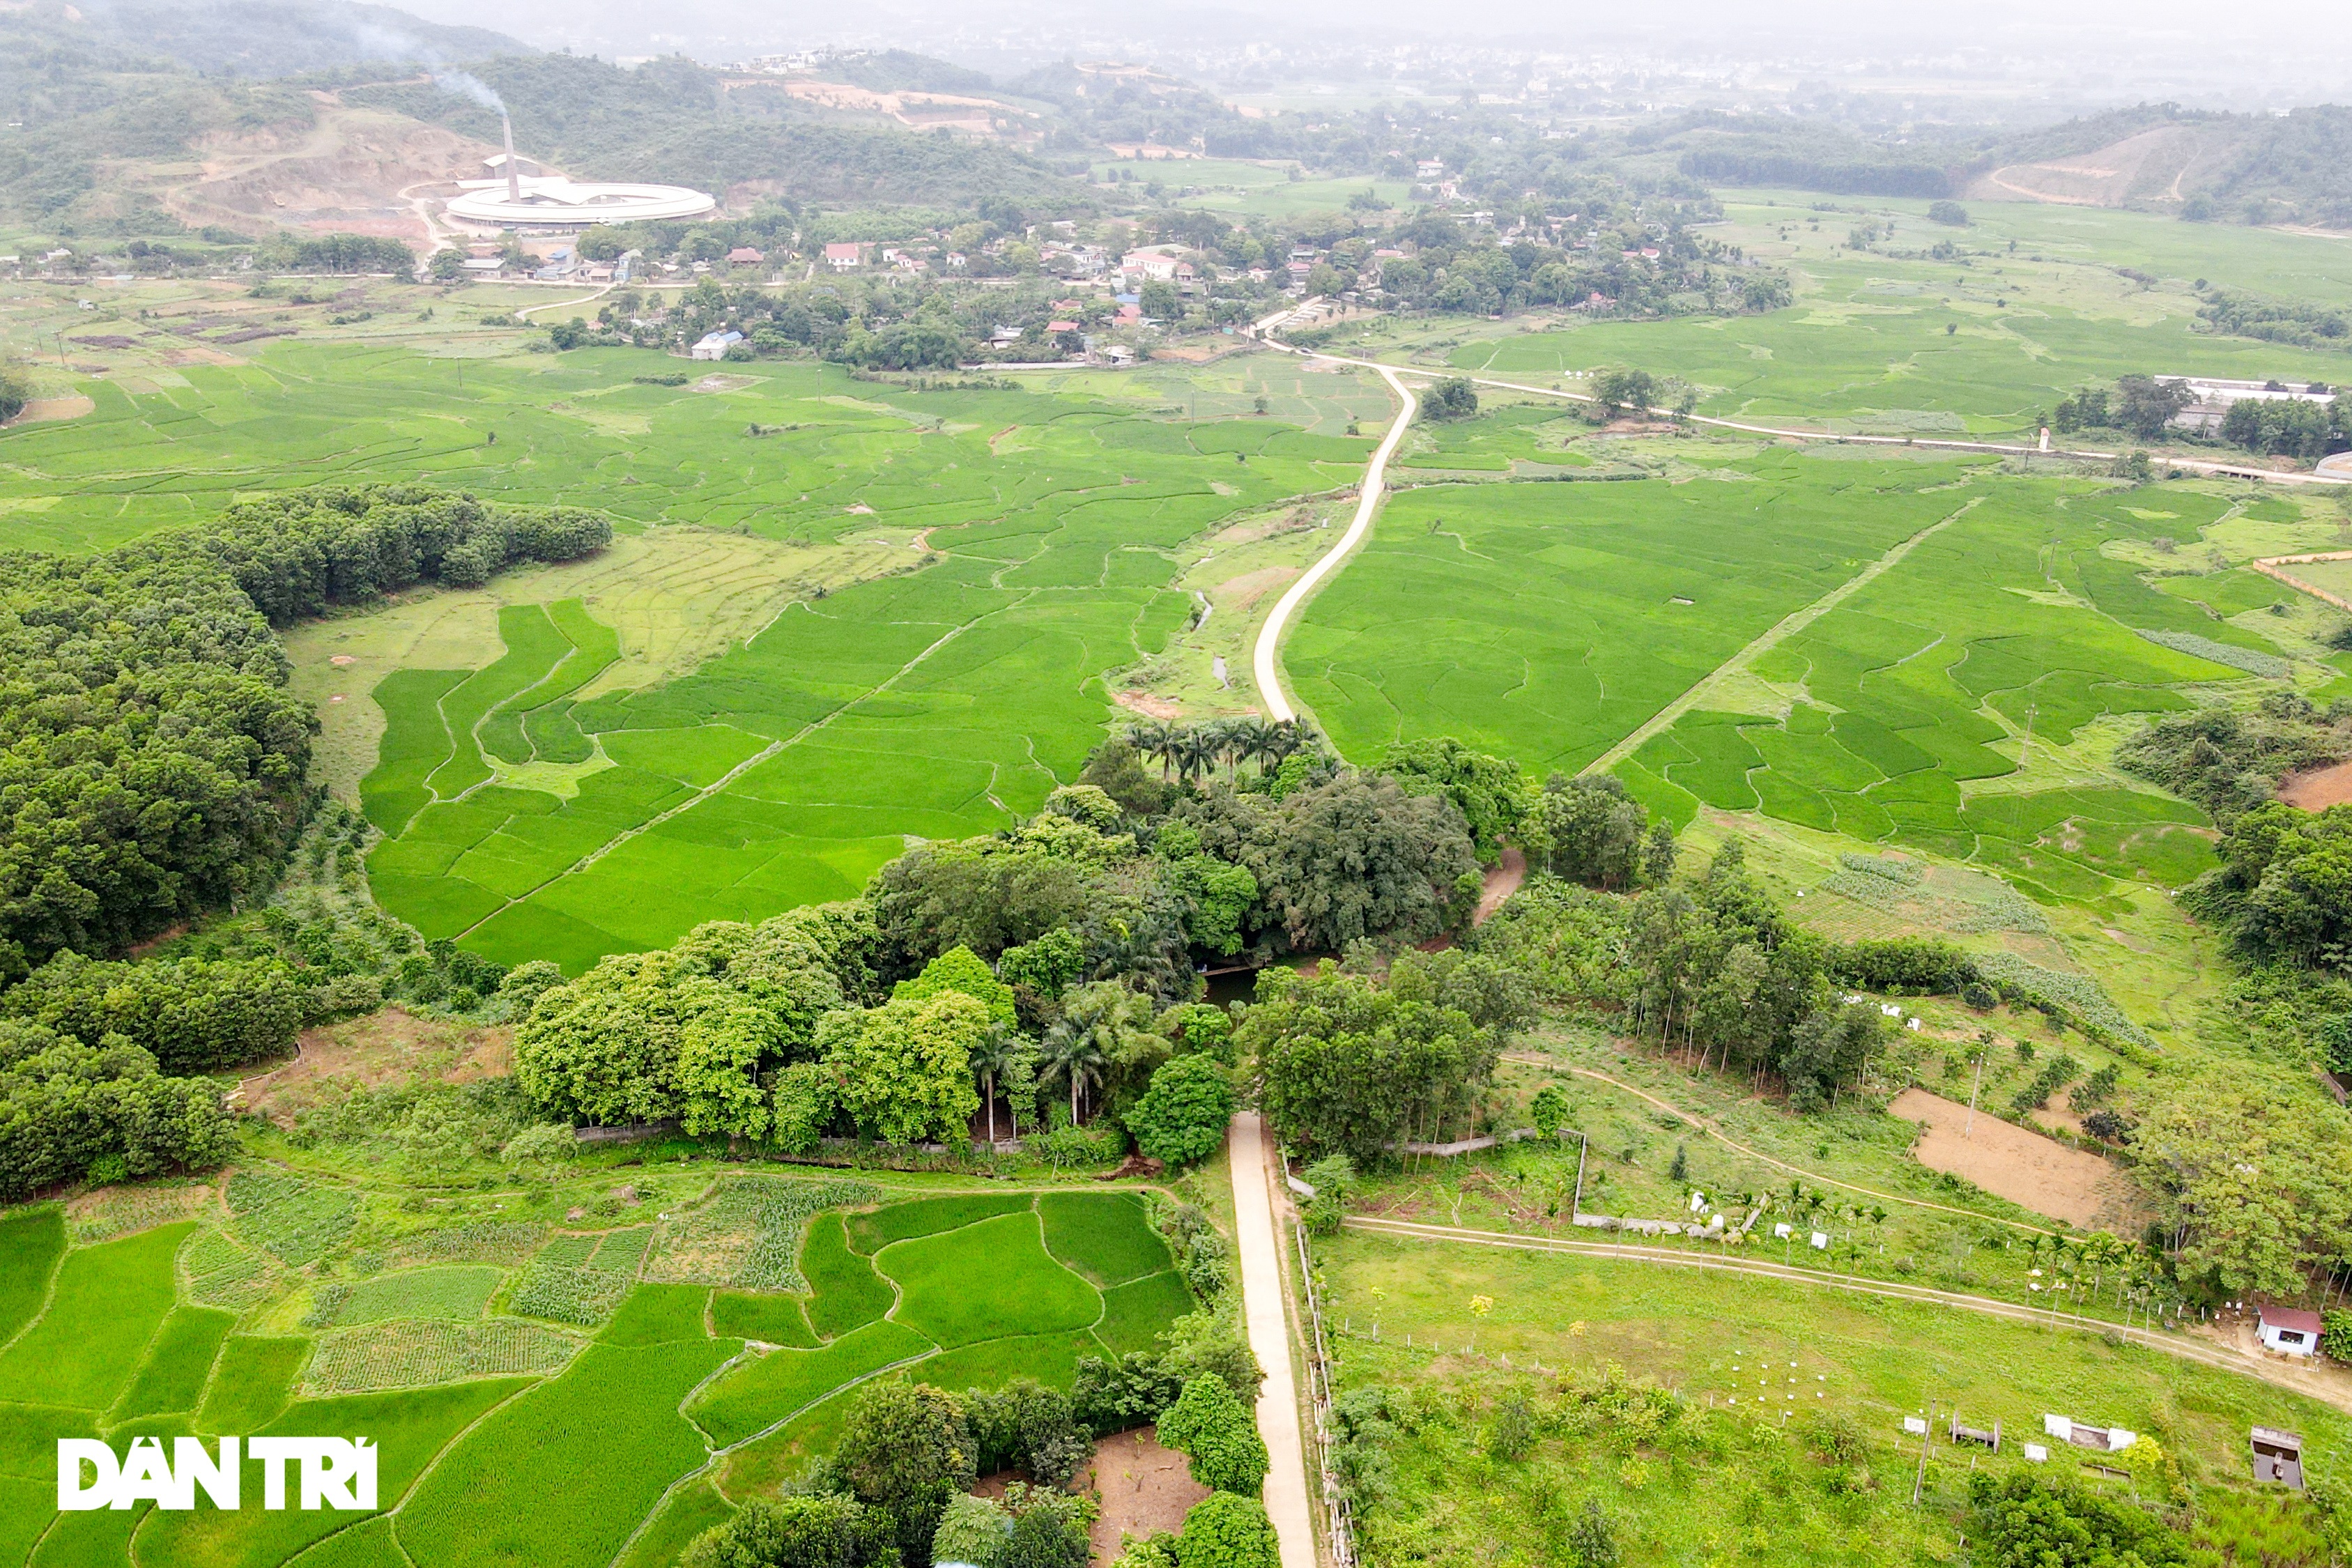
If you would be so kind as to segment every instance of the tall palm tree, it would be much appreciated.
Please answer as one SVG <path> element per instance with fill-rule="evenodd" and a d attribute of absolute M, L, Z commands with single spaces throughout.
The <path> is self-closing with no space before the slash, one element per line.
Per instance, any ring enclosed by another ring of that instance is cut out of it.
<path fill-rule="evenodd" d="M 1141 757 L 1162 764 L 1163 779 L 1168 776 L 1169 767 L 1173 759 L 1172 741 L 1176 729 L 1166 721 L 1155 719 L 1129 727 L 1128 738 Z"/>
<path fill-rule="evenodd" d="M 1270 764 L 1276 767 L 1307 744 L 1307 733 L 1302 722 L 1295 718 L 1277 721 L 1267 726 L 1266 750 L 1265 755 Z"/>
<path fill-rule="evenodd" d="M 1215 755 L 1215 742 L 1205 727 L 1195 725 L 1175 731 L 1171 736 L 1171 752 L 1178 777 L 1189 783 L 1200 773 L 1213 767 Z"/>
<path fill-rule="evenodd" d="M 1235 721 L 1232 727 L 1234 743 L 1236 772 L 1240 762 L 1255 762 L 1262 772 L 1269 767 L 1275 726 L 1260 719 L 1250 717 Z"/>
<path fill-rule="evenodd" d="M 1017 1037 L 1001 1025 L 992 1028 L 970 1047 L 970 1065 L 980 1083 L 987 1115 L 988 1140 L 992 1149 L 997 1141 L 995 1113 L 997 1079 L 1021 1047 Z"/>
<path fill-rule="evenodd" d="M 1050 1027 L 1044 1040 L 1042 1058 L 1049 1077 L 1066 1079 L 1068 1089 L 1073 1127 L 1080 1122 L 1084 1092 L 1099 1082 L 1109 1059 L 1098 1030 L 1066 1017 Z"/>

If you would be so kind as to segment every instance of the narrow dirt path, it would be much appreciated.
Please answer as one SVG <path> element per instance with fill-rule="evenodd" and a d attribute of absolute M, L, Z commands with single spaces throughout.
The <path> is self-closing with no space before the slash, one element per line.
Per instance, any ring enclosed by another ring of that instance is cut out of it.
<path fill-rule="evenodd" d="M 1370 362 L 1350 362 L 1366 363 L 1382 376 L 1401 403 L 1399 415 L 1367 466 L 1354 518 L 1341 538 L 1296 581 L 1276 605 L 1257 637 L 1254 656 L 1254 675 L 1270 716 L 1276 721 L 1295 720 L 1297 713 L 1282 688 L 1278 667 L 1279 642 L 1286 624 L 1317 585 L 1335 569 L 1366 535 L 1384 493 L 1386 466 L 1412 421 L 1418 403 L 1392 368 Z"/>
<path fill-rule="evenodd" d="M 1278 1537 L 1281 1568 L 1316 1568 L 1317 1555 L 1305 1469 L 1306 1457 L 1288 1329 L 1288 1300 L 1281 1263 L 1283 1244 L 1272 1193 L 1274 1176 L 1260 1118 L 1254 1110 L 1237 1113 L 1227 1140 L 1249 1346 L 1266 1374 L 1256 1403 L 1256 1422 L 1271 1463 L 1264 1486 L 1264 1500 Z"/>
<path fill-rule="evenodd" d="M 1515 846 L 1505 846 L 1496 867 L 1486 872 L 1480 899 L 1473 916 L 1473 924 L 1483 924 L 1523 885 L 1528 869 L 1523 850 Z"/>
<path fill-rule="evenodd" d="M 2110 451 L 2057 448 L 2009 443 L 1848 434 L 1767 426 L 1692 414 L 1681 416 L 1690 424 L 1747 434 L 1815 443 L 1890 447 L 2019 456 L 2047 456 L 2113 462 L 2126 455 Z M 1419 366 L 1400 366 L 1319 351 L 1310 357 L 1379 371 L 1394 384 L 1397 371 L 1426 379 L 1454 378 L 1535 396 L 1584 404 L 1598 401 L 1591 395 L 1548 387 Z M 2161 463 L 2188 472 L 2299 485 L 2352 483 L 2352 474 L 2278 472 L 2239 464 L 2167 457 Z M 1642 412 L 1674 418 L 1671 410 L 1650 408 Z M 1268 337 L 1273 346 L 1288 348 Z"/>
<path fill-rule="evenodd" d="M 1900 542 L 1856 574 L 1811 603 L 1788 615 L 1701 679 L 1584 769 L 1587 773 L 1606 773 L 1680 719 L 1727 679 L 1748 669 L 1758 658 L 1833 608 L 1899 563 L 1926 540 L 1965 516 L 1983 498 L 1972 498 L 1952 513 Z"/>
<path fill-rule="evenodd" d="M 1364 1215 L 1348 1215 L 1345 1228 L 1362 1233 L 1529 1251 L 1602 1257 L 1724 1272 L 1758 1275 L 1815 1287 L 1951 1308 L 2031 1325 L 2043 1324 L 2101 1336 L 2114 1335 L 2187 1361 L 2262 1380 L 2352 1412 L 2352 1381 L 2260 1360 L 2206 1339 L 2178 1331 L 2158 1331 L 2095 1320 L 2078 1321 L 2041 1309 L 1927 1287 L 1841 1277 L 1762 1260 L 1691 1254 L 1663 1247 L 1523 1236 Z"/>

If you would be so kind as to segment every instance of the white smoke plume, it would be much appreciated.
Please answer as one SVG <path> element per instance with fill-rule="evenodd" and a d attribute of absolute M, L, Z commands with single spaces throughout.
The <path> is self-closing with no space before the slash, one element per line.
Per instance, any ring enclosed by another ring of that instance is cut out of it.
<path fill-rule="evenodd" d="M 490 88 L 470 73 L 459 69 L 436 69 L 433 79 L 442 90 L 464 97 L 503 116 L 507 114 L 507 108 L 499 95 Z"/>

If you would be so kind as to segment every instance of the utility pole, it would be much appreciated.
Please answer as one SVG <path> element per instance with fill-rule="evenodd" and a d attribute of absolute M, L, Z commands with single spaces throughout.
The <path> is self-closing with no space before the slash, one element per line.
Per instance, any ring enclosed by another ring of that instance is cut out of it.
<path fill-rule="evenodd" d="M 1915 1482 L 1912 1503 L 1915 1508 L 1919 1504 L 1924 1485 L 1924 1473 L 1932 1436 L 1933 1418 L 1935 1412 L 1935 1401 L 1931 1399 L 1928 1408 L 1926 1427 L 1922 1435 L 1922 1444 Z"/>
<path fill-rule="evenodd" d="M 1971 1136 L 1974 1117 L 1981 1085 L 1982 1071 L 1986 1056 L 1990 1050 L 1989 1047 L 1980 1046 L 1977 1055 L 1975 1074 L 1968 1116 L 1964 1130 L 1964 1141 Z"/>

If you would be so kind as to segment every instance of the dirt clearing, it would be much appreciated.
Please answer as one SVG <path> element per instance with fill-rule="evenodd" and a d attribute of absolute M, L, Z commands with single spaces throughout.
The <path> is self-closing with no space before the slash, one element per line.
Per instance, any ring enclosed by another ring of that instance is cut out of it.
<path fill-rule="evenodd" d="M 289 1128 L 300 1113 L 359 1089 L 371 1089 L 430 1078 L 452 1084 L 502 1075 L 509 1069 L 511 1032 L 418 1017 L 394 1005 L 365 1017 L 302 1032 L 296 1059 L 239 1085 L 244 1106 Z"/>
<path fill-rule="evenodd" d="M 1088 1479 L 1101 1498 L 1101 1513 L 1089 1531 L 1095 1564 L 1108 1564 L 1119 1557 L 1122 1536 L 1140 1541 L 1159 1531 L 1180 1532 L 1187 1510 L 1210 1492 L 1192 1478 L 1185 1456 L 1158 1444 L 1154 1428 L 1146 1427 L 1106 1438 L 1097 1447 Z"/>
<path fill-rule="evenodd" d="M 1968 1107 L 1914 1087 L 1898 1095 L 1888 1108 L 1893 1115 L 1923 1123 L 1925 1131 L 1912 1152 L 1927 1168 L 1960 1175 L 1983 1189 L 2037 1213 L 2087 1229 L 2101 1228 L 2129 1235 L 2144 1211 L 2140 1196 L 2126 1176 L 2101 1158 L 2008 1123 L 1979 1110 L 1967 1138 L 1961 1132 L 1969 1121 Z"/>
<path fill-rule="evenodd" d="M 2287 775 L 2281 782 L 2277 797 L 2289 805 L 2315 813 L 2352 799 L 2352 760 Z"/>

